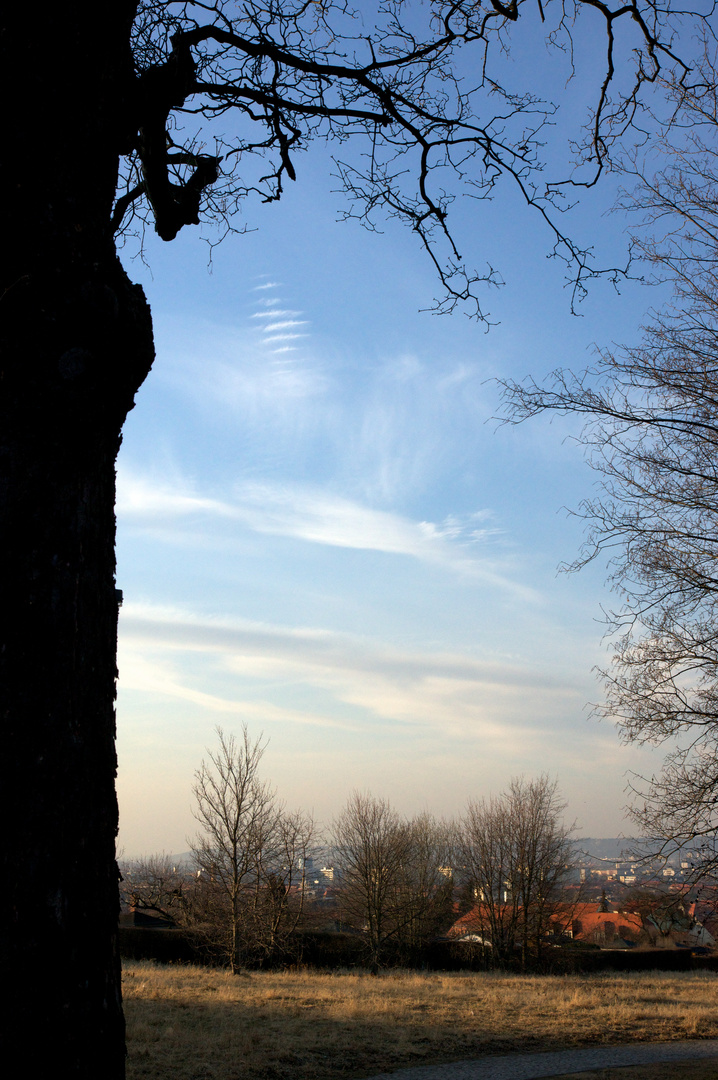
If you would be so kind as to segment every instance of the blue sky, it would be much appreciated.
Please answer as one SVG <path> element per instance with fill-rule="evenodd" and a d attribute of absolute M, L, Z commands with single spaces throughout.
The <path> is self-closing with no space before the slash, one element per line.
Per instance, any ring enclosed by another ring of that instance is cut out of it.
<path fill-rule="evenodd" d="M 635 283 L 617 292 L 599 282 L 574 318 L 560 265 L 545 258 L 551 240 L 539 219 L 508 193 L 489 204 L 456 204 L 453 225 L 469 262 L 492 261 L 508 283 L 484 298 L 498 324 L 489 332 L 460 313 L 444 318 L 421 312 L 438 292 L 432 269 L 411 233 L 390 222 L 382 236 L 336 220 L 342 204 L 321 149 L 298 160 L 298 178 L 281 204 L 247 210 L 248 234 L 229 238 L 214 251 L 211 273 L 200 232 L 187 230 L 172 245 L 148 241 L 147 266 L 125 257 L 131 275 L 144 284 L 154 315 L 158 360 L 127 422 L 118 470 L 118 585 L 125 591 L 120 623 L 118 716 L 121 846 L 127 854 L 185 850 L 193 829 L 191 779 L 218 725 L 235 732 L 243 721 L 269 738 L 264 769 L 290 807 L 303 806 L 327 824 L 355 787 L 389 798 L 404 812 L 459 813 L 468 799 L 499 792 L 517 774 L 555 776 L 583 835 L 614 835 L 629 828 L 622 814 L 627 770 L 655 768 L 657 756 L 621 745 L 612 725 L 591 720 L 585 704 L 601 695 L 591 669 L 606 660 L 600 605 L 610 605 L 605 566 L 594 564 L 577 575 L 557 574 L 557 565 L 577 555 L 583 525 L 562 508 L 576 507 L 596 481 L 574 440 L 574 422 L 542 419 L 517 428 L 497 425 L 498 377 L 541 376 L 559 365 L 583 367 L 594 344 L 636 340 L 641 317 L 658 295 Z M 625 221 L 605 214 L 613 194 L 609 183 L 572 214 L 572 226 L 610 259 L 623 249 Z"/>

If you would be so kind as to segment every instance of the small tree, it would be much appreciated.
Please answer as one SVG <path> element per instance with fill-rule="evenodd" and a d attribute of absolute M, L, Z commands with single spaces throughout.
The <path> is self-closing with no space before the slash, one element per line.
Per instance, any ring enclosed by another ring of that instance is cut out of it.
<path fill-rule="evenodd" d="M 193 926 L 211 948 L 221 951 L 234 974 L 248 960 L 261 962 L 287 952 L 289 939 L 302 917 L 304 906 L 304 867 L 315 833 L 312 817 L 301 812 L 287 813 L 278 801 L 274 789 L 259 778 L 259 767 L 266 747 L 261 736 L 253 741 L 245 724 L 238 739 L 218 728 L 219 748 L 203 761 L 195 776 L 196 817 L 202 829 L 191 848 L 198 873 L 191 901 Z"/>
<path fill-rule="evenodd" d="M 257 887 L 259 866 L 263 851 L 276 827 L 277 808 L 275 792 L 258 778 L 258 770 L 265 748 L 260 737 L 252 742 L 247 726 L 243 725 L 240 741 L 218 729 L 219 748 L 203 761 L 195 776 L 194 794 L 196 801 L 195 816 L 202 828 L 191 848 L 198 872 L 215 902 L 205 901 L 205 914 L 212 912 L 223 950 L 233 973 L 240 969 L 246 937 L 247 894 Z"/>
<path fill-rule="evenodd" d="M 520 898 L 520 937 L 522 966 L 526 967 L 531 954 L 540 959 L 547 936 L 551 930 L 554 917 L 561 909 L 561 887 L 565 882 L 574 859 L 572 837 L 574 826 L 566 827 L 563 823 L 563 815 L 568 805 L 560 798 L 557 781 L 552 781 L 545 774 L 533 780 L 514 779 L 511 783 L 509 793 L 512 821 L 516 847 L 517 878 L 515 886 Z"/>
<path fill-rule="evenodd" d="M 474 902 L 477 925 L 483 944 L 490 943 L 494 961 L 499 964 L 507 962 L 513 957 L 518 914 L 518 896 L 511 888 L 514 856 L 509 817 L 504 797 L 469 802 L 465 815 L 459 824 L 458 852 L 460 862 Z"/>
<path fill-rule="evenodd" d="M 302 811 L 290 813 L 280 810 L 276 815 L 273 834 L 262 848 L 257 869 L 255 886 L 248 914 L 251 925 L 251 938 L 255 953 L 261 961 L 292 954 L 292 936 L 303 919 L 305 907 L 306 864 L 315 836 L 315 825 L 311 816 Z"/>
<path fill-rule="evenodd" d="M 414 953 L 446 915 L 447 894 L 450 898 L 451 886 L 446 874 L 450 847 L 450 829 L 424 813 L 411 821 L 404 820 L 388 801 L 355 791 L 333 826 L 333 841 L 336 848 L 340 898 L 343 920 L 365 933 L 371 971 L 377 973 L 391 947 L 396 952 L 404 949 Z"/>
<path fill-rule="evenodd" d="M 432 936 L 446 928 L 453 919 L 453 828 L 451 824 L 436 819 L 428 813 L 421 813 L 406 823 L 407 841 L 407 854 L 398 888 L 398 907 L 401 913 L 397 934 L 400 947 L 409 959 L 416 958 L 421 949 Z"/>
<path fill-rule="evenodd" d="M 559 888 L 565 879 L 572 859 L 571 829 L 562 824 L 562 815 L 566 805 L 559 799 L 557 783 L 543 775 L 534 780 L 513 779 L 507 792 L 497 797 L 470 802 L 459 825 L 458 852 L 477 904 L 477 913 L 482 931 L 490 941 L 494 960 L 499 964 L 510 964 L 519 955 L 524 969 L 532 956 L 539 957 L 560 903 Z"/>
<path fill-rule="evenodd" d="M 365 793 L 354 792 L 333 825 L 333 842 L 336 850 L 342 918 L 365 933 L 371 969 L 374 973 L 378 971 L 385 954 L 387 943 L 397 935 L 397 895 L 409 851 L 408 837 L 405 824 L 388 802 Z"/>

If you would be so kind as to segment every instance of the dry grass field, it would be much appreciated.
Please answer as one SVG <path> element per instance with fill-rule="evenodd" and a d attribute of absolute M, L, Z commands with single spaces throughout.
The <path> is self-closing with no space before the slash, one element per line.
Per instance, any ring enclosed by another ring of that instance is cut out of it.
<path fill-rule="evenodd" d="M 718 976 L 711 973 L 653 973 L 576 976 L 520 976 L 491 973 L 388 973 L 376 978 L 356 972 L 258 972 L 237 976 L 201 968 L 130 962 L 125 965 L 124 988 L 129 1047 L 128 1080 L 315 1080 L 360 1077 L 409 1065 L 445 1062 L 490 1053 L 556 1049 L 591 1044 L 718 1037 Z"/>

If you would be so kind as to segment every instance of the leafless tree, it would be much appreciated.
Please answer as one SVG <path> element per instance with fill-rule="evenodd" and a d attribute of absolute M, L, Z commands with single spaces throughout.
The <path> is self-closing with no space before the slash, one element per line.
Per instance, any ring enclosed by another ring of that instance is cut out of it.
<path fill-rule="evenodd" d="M 369 14 L 340 3 L 307 4 L 304 0 L 236 5 L 227 0 L 141 0 L 134 26 L 134 55 L 138 70 L 138 136 L 126 158 L 111 222 L 122 233 L 150 219 L 161 238 L 171 241 L 182 227 L 211 215 L 231 230 L 234 211 L 250 196 L 269 202 L 280 199 L 286 182 L 297 179 L 300 153 L 318 136 L 339 146 L 334 158 L 337 175 L 351 201 L 346 212 L 374 230 L 383 215 L 403 220 L 414 230 L 435 266 L 445 291 L 440 311 L 468 301 L 480 313 L 475 285 L 500 281 L 491 265 L 481 274 L 467 270 L 446 222 L 451 204 L 462 191 L 474 199 L 489 199 L 502 179 L 515 185 L 520 198 L 538 210 L 552 235 L 553 254 L 566 261 L 578 292 L 595 273 L 619 277 L 621 268 L 596 269 L 588 249 L 573 241 L 559 224 L 567 190 L 593 186 L 610 160 L 611 147 L 632 129 L 644 84 L 655 80 L 666 65 L 683 77 L 689 68 L 673 48 L 669 16 L 639 2 L 618 6 L 582 0 L 540 7 L 545 36 L 557 59 L 572 56 L 576 21 L 591 17 L 605 44 L 605 68 L 586 104 L 585 126 L 573 146 L 580 164 L 569 177 L 543 178 L 541 153 L 556 107 L 535 88 L 509 89 L 500 65 L 511 45 L 512 27 L 525 14 L 522 0 L 482 5 L 462 0 L 443 0 L 412 6 L 397 0 L 380 3 Z M 616 56 L 625 41 L 633 43 L 634 59 L 616 80 Z M 344 147 L 349 139 L 364 141 L 361 157 Z M 573 79 L 573 65 L 569 58 L 564 78 Z"/>
<path fill-rule="evenodd" d="M 239 970 L 246 959 L 271 958 L 285 946 L 302 915 L 304 903 L 304 866 L 315 833 L 311 817 L 302 813 L 289 814 L 282 808 L 272 787 L 260 779 L 259 769 L 265 748 L 261 736 L 253 741 L 245 724 L 238 739 L 217 729 L 219 747 L 203 761 L 195 776 L 195 815 L 202 828 L 191 848 L 198 877 L 194 899 L 194 929 L 211 946 L 224 954 L 233 973 Z"/>
<path fill-rule="evenodd" d="M 483 945 L 490 947 L 498 963 L 507 962 L 513 959 L 518 921 L 518 896 L 512 885 L 514 854 L 509 817 L 504 799 L 492 798 L 469 802 L 464 818 L 460 821 L 458 849 L 462 870 L 467 878 L 471 896 L 474 903 L 475 929 Z"/>
<path fill-rule="evenodd" d="M 515 840 L 518 880 L 515 886 L 520 898 L 520 938 L 522 965 L 526 966 L 531 955 L 540 958 L 547 938 L 554 925 L 566 925 L 565 911 L 566 905 L 562 890 L 575 861 L 572 839 L 576 827 L 564 823 L 567 803 L 561 799 L 557 783 L 544 774 L 534 780 L 513 779 L 509 791 Z M 563 912 L 563 921 L 553 922 Z"/>
<path fill-rule="evenodd" d="M 215 906 L 221 912 L 220 931 L 231 970 L 235 973 L 241 967 L 245 937 L 247 896 L 252 894 L 257 885 L 258 871 L 264 849 L 275 830 L 277 813 L 276 797 L 272 788 L 259 779 L 259 767 L 265 748 L 261 739 L 252 740 L 247 727 L 243 725 L 240 741 L 218 729 L 219 749 L 209 752 L 208 760 L 203 761 L 195 776 L 195 814 L 201 830 L 192 846 L 192 852 L 199 874 L 203 875 L 208 887 L 217 894 Z"/>
<path fill-rule="evenodd" d="M 655 775 L 633 777 L 633 816 L 648 853 L 668 855 L 680 848 L 691 853 L 694 877 L 718 873 L 718 309 L 718 76 L 715 53 L 708 49 L 690 81 L 666 83 L 673 107 L 670 135 L 640 160 L 635 155 L 624 167 L 636 184 L 623 197 L 622 206 L 638 217 L 634 242 L 657 279 L 673 283 L 673 300 L 664 310 L 653 313 L 639 346 L 601 353 L 594 366 L 579 375 L 559 370 L 546 387 L 532 382 L 507 387 L 515 420 L 548 409 L 581 414 L 588 419 L 583 435 L 590 463 L 601 477 L 601 494 L 580 507 L 589 525 L 586 546 L 575 568 L 607 552 L 621 606 L 609 616 L 609 630 L 617 635 L 612 667 L 602 673 L 608 693 L 598 712 L 616 720 L 626 741 L 666 747 L 663 770 Z"/>
<path fill-rule="evenodd" d="M 561 801 L 556 782 L 544 775 L 534 780 L 514 779 L 505 794 L 470 802 L 458 828 L 458 853 L 463 872 L 468 878 L 476 905 L 476 926 L 498 964 L 512 964 L 520 955 L 522 967 L 526 968 L 530 957 L 539 955 L 561 903 L 560 886 L 565 882 L 572 859 L 571 830 L 562 821 L 565 804 Z"/>
<path fill-rule="evenodd" d="M 454 831 L 452 823 L 437 819 L 425 811 L 406 822 L 408 851 L 397 888 L 400 917 L 397 937 L 401 951 L 409 959 L 415 959 L 432 936 L 444 930 L 453 919 L 454 855 Z"/>
<path fill-rule="evenodd" d="M 306 889 L 306 867 L 316 836 L 314 820 L 302 810 L 289 813 L 280 808 L 276 818 L 274 832 L 260 854 L 255 887 L 248 914 L 251 922 L 250 939 L 255 953 L 260 959 L 270 960 L 277 957 L 286 958 L 294 954 L 293 936 L 302 923 L 305 911 Z"/>
<path fill-rule="evenodd" d="M 333 824 L 333 841 L 336 851 L 339 894 L 343 921 L 365 933 L 371 971 L 377 973 L 389 951 L 414 950 L 423 943 L 445 913 L 449 851 L 449 830 L 425 814 L 410 821 L 401 817 L 388 801 L 376 798 L 367 793 L 354 792 Z"/>
<path fill-rule="evenodd" d="M 408 840 L 405 824 L 388 802 L 365 793 L 354 792 L 340 815 L 335 819 L 332 829 L 332 841 L 335 848 L 342 919 L 365 933 L 372 971 L 378 971 L 388 943 L 397 934 L 397 891 L 408 855 Z"/>

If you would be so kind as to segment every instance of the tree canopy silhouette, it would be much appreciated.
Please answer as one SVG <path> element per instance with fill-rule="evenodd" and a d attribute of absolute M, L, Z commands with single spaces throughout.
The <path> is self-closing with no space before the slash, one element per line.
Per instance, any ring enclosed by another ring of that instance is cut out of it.
<path fill-rule="evenodd" d="M 210 216 L 232 230 L 238 206 L 252 195 L 269 202 L 280 199 L 286 182 L 297 180 L 299 154 L 316 138 L 335 144 L 334 166 L 350 201 L 345 213 L 374 228 L 383 214 L 402 220 L 414 230 L 434 264 L 443 287 L 438 310 L 451 310 L 459 301 L 481 315 L 478 283 L 500 281 L 493 267 L 478 273 L 465 266 L 449 224 L 451 203 L 462 193 L 488 200 L 499 182 L 507 179 L 546 221 L 555 254 L 566 262 L 578 293 L 593 274 L 620 275 L 620 269 L 595 267 L 589 250 L 581 247 L 561 228 L 560 213 L 572 201 L 571 189 L 593 186 L 609 163 L 613 143 L 624 138 L 639 116 L 643 84 L 655 82 L 666 65 L 681 78 L 689 69 L 674 49 L 671 14 L 637 2 L 615 6 L 588 0 L 537 6 L 541 24 L 517 35 L 535 11 L 524 2 L 436 2 L 424 5 L 388 0 L 354 9 L 345 2 L 203 3 L 169 3 L 147 0 L 139 5 L 132 38 L 136 75 L 134 95 L 136 135 L 125 159 L 112 218 L 113 227 L 122 232 L 149 220 L 162 239 L 171 241 L 184 226 Z M 574 36 L 589 15 L 604 54 L 602 71 L 587 102 L 586 128 L 574 132 L 574 168 L 569 176 L 544 176 L 542 154 L 557 108 L 530 79 L 515 89 L 503 63 L 514 38 L 553 49 L 567 79 L 572 79 Z"/>

